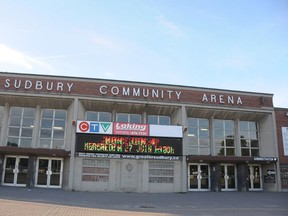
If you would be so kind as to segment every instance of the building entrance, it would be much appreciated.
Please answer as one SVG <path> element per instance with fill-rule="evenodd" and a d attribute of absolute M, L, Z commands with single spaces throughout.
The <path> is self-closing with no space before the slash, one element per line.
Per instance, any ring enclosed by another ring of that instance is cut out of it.
<path fill-rule="evenodd" d="M 28 165 L 28 157 L 22 156 L 7 156 L 5 157 L 4 166 L 5 167 L 4 170 L 2 180 L 3 185 L 20 186 L 26 186 L 27 181 Z"/>
<path fill-rule="evenodd" d="M 221 190 L 223 191 L 236 190 L 237 186 L 236 177 L 236 166 L 232 164 L 221 164 Z"/>
<path fill-rule="evenodd" d="M 189 191 L 197 191 L 210 190 L 210 173 L 209 164 L 189 164 L 188 167 L 188 187 Z"/>
<path fill-rule="evenodd" d="M 248 166 L 249 172 L 249 190 L 262 190 L 262 177 L 261 166 L 259 165 L 250 165 Z"/>
<path fill-rule="evenodd" d="M 63 163 L 63 159 L 58 159 L 52 158 L 54 159 L 48 158 L 38 158 L 37 162 L 36 181 L 36 186 L 39 187 L 51 187 L 60 188 L 62 185 L 62 181 Z"/>

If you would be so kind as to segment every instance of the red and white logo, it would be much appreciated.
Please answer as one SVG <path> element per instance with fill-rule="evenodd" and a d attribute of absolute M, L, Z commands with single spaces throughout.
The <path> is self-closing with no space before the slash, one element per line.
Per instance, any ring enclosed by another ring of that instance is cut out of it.
<path fill-rule="evenodd" d="M 127 123 L 114 123 L 114 134 L 125 135 L 143 136 L 148 136 L 149 131 L 148 126 L 147 124 L 143 124 Z"/>
<path fill-rule="evenodd" d="M 89 123 L 84 121 L 82 122 L 80 122 L 78 126 L 79 130 L 82 132 L 87 132 L 89 129 Z"/>

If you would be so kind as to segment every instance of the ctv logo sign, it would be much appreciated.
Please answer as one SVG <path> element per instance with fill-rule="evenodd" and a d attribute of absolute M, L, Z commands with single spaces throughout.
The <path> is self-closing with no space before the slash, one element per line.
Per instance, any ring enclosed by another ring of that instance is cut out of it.
<path fill-rule="evenodd" d="M 86 133 L 103 134 L 112 134 L 112 128 L 113 130 L 112 123 L 110 122 L 103 122 L 85 121 L 77 121 L 77 128 L 76 132 L 79 133 Z"/>

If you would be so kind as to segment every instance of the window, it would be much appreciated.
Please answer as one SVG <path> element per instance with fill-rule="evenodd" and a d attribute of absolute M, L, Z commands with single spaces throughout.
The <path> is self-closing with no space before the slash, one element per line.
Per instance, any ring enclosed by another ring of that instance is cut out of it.
<path fill-rule="evenodd" d="M 107 112 L 99 112 L 87 111 L 86 114 L 86 120 L 89 121 L 96 121 L 107 122 L 111 122 L 111 113 Z"/>
<path fill-rule="evenodd" d="M 280 164 L 280 170 L 281 182 L 281 186 L 284 188 L 288 188 L 288 164 Z"/>
<path fill-rule="evenodd" d="M 3 126 L 4 110 L 4 107 L 2 106 L 0 106 L 0 135 L 1 135 L 1 131 Z M 1 139 L 1 138 L 0 136 L 0 141 Z"/>
<path fill-rule="evenodd" d="M 164 116 L 152 115 L 148 115 L 148 124 L 164 125 L 170 125 L 170 116 Z"/>
<path fill-rule="evenodd" d="M 8 133 L 7 146 L 26 147 L 31 147 L 32 141 L 32 136 L 34 125 L 34 121 L 35 109 L 33 108 L 11 107 L 10 112 L 9 124 Z"/>
<path fill-rule="evenodd" d="M 210 153 L 210 143 L 209 139 L 210 135 L 209 130 L 209 121 L 208 119 L 194 118 L 188 118 L 188 136 L 189 140 L 188 149 L 188 154 L 197 155 L 209 155 Z"/>
<path fill-rule="evenodd" d="M 240 133 L 241 151 L 241 155 L 244 156 L 259 156 L 259 136 L 258 125 L 256 122 L 246 121 L 240 121 Z"/>
<path fill-rule="evenodd" d="M 64 142 L 66 123 L 66 110 L 62 110 L 44 109 L 42 111 L 41 121 L 40 136 L 39 147 L 43 148 L 60 149 L 64 149 Z"/>
<path fill-rule="evenodd" d="M 164 162 L 150 161 L 149 164 L 149 183 L 173 183 L 174 171 L 174 163 L 172 162 Z"/>
<path fill-rule="evenodd" d="M 121 113 L 117 113 L 117 117 L 116 122 L 123 122 L 141 124 L 141 115 L 139 114 L 133 114 Z"/>
<path fill-rule="evenodd" d="M 219 155 L 223 155 L 227 156 L 228 155 L 235 155 L 235 136 L 234 121 L 230 120 L 216 120 L 218 119 L 214 120 L 214 128 L 215 140 L 215 144 L 216 154 Z"/>
<path fill-rule="evenodd" d="M 110 165 L 109 160 L 103 160 L 87 159 L 83 159 L 82 172 L 82 181 L 99 182 L 108 182 L 109 180 L 109 167 Z"/>

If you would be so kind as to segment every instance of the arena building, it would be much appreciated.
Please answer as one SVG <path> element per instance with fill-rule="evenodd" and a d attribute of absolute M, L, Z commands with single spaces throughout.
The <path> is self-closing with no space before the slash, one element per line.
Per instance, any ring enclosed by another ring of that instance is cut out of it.
<path fill-rule="evenodd" d="M 288 109 L 286 108 L 275 108 L 276 119 L 277 127 L 278 147 L 279 155 L 280 171 L 281 183 L 281 187 L 282 191 L 284 191 L 288 192 Z"/>
<path fill-rule="evenodd" d="M 273 94 L 247 92 L 150 83 L 83 78 L 6 73 L 0 73 L 0 117 L 1 121 L 0 146 L 0 169 L 1 185 L 33 187 L 60 188 L 67 190 L 86 191 L 153 192 L 221 191 L 281 191 L 275 112 L 272 100 Z"/>

